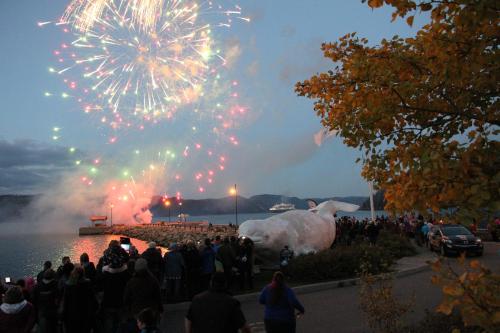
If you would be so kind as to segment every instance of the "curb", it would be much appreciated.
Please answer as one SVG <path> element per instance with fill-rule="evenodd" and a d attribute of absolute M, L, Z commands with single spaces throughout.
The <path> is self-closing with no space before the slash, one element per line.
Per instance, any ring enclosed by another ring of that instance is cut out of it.
<path fill-rule="evenodd" d="M 297 295 L 321 291 L 358 285 L 360 281 L 360 278 L 352 278 L 350 279 L 339 280 L 303 285 L 290 288 L 294 290 Z M 395 278 L 399 278 L 419 273 L 430 269 L 429 265 L 425 264 L 420 266 L 399 271 L 394 274 Z M 181 302 L 183 303 L 169 304 L 164 304 L 165 312 L 187 310 L 191 302 Z M 260 291 L 255 293 L 244 294 L 233 296 L 242 303 L 250 301 L 258 301 Z"/>

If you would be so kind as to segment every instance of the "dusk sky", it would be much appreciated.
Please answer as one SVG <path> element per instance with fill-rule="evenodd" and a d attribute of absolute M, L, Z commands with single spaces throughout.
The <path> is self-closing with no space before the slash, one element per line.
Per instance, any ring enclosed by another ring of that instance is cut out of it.
<path fill-rule="evenodd" d="M 238 141 L 237 147 L 218 144 L 215 150 L 226 158 L 225 170 L 215 177 L 213 185 L 205 187 L 202 192 L 187 182 L 180 186 L 183 196 L 192 198 L 219 197 L 227 195 L 227 188 L 236 182 L 243 196 L 267 193 L 304 197 L 368 195 L 368 187 L 360 175 L 361 165 L 354 163 L 360 152 L 344 146 L 339 137 L 332 138 L 319 147 L 314 144 L 313 135 L 321 129 L 319 119 L 312 110 L 312 101 L 296 96 L 293 84 L 318 72 L 333 68 L 333 64 L 323 59 L 320 47 L 322 42 L 334 41 L 345 34 L 354 31 L 374 44 L 393 35 L 407 36 L 416 32 L 401 21 L 391 23 L 390 10 L 385 7 L 374 12 L 359 0 L 240 0 L 243 16 L 251 18 L 251 22 L 235 21 L 231 28 L 215 34 L 222 49 L 233 52 L 232 62 L 224 70 L 225 81 L 238 83 L 239 102 L 248 110 L 245 117 L 233 131 Z M 189 135 L 181 131 L 180 121 L 191 127 L 192 119 L 178 114 L 176 121 L 145 129 L 143 133 L 121 133 L 118 145 L 106 144 L 106 130 L 100 128 L 99 120 L 81 112 L 75 99 L 46 98 L 44 92 L 58 93 L 65 89 L 59 77 L 49 74 L 48 68 L 57 64 L 53 52 L 61 43 L 63 36 L 59 29 L 52 25 L 38 27 L 36 22 L 58 20 L 69 2 L 61 0 L 1 0 L 0 5 L 0 74 L 0 100 L 0 194 L 13 193 L 40 193 L 57 182 L 62 173 L 75 173 L 74 157 L 68 154 L 69 147 L 77 147 L 81 155 L 106 157 L 109 164 L 127 163 L 127 155 L 118 151 L 135 149 L 135 144 L 145 151 L 154 146 L 172 144 L 176 137 L 189 140 Z M 203 159 L 193 159 L 182 164 L 179 168 L 196 170 L 194 164 L 204 163 Z M 53 127 L 61 128 L 59 140 L 53 140 Z M 156 184 L 169 193 L 169 184 Z M 213 144 L 203 140 L 204 136 L 199 135 L 201 145 Z"/>

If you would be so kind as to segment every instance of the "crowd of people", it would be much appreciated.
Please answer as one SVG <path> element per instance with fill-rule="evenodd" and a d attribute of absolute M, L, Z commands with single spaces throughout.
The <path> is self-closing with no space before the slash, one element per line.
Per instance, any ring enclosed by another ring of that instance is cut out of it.
<path fill-rule="evenodd" d="M 116 239 L 111 242 L 95 265 L 86 253 L 81 254 L 79 263 L 73 263 L 69 257 L 63 257 L 59 266 L 56 270 L 50 261 L 46 261 L 36 278 L 27 278 L 0 285 L 2 300 L 0 307 L 0 333 L 35 332 L 47 333 L 132 332 L 159 332 L 158 325 L 165 301 L 192 300 L 185 322 L 186 332 L 237 332 L 239 328 L 244 332 L 250 332 L 238 301 L 230 296 L 230 290 L 241 289 L 253 289 L 253 242 L 249 239 L 226 238 L 216 237 L 199 244 L 189 240 L 183 244 L 171 244 L 164 255 L 154 242 L 148 243 L 148 249 L 141 254 L 132 246 L 127 252 Z M 286 286 L 283 273 L 274 276 L 271 284 L 263 290 L 260 302 L 266 305 L 265 320 L 270 332 L 280 332 L 280 322 L 287 321 L 281 326 L 288 327 L 294 326 L 295 308 L 303 314 L 304 310 L 291 290 Z"/>
<path fill-rule="evenodd" d="M 335 244 L 349 245 L 367 240 L 372 244 L 376 244 L 380 230 L 387 230 L 409 239 L 414 239 L 418 246 L 428 246 L 429 241 L 428 235 L 433 225 L 443 223 L 443 221 L 429 217 L 425 218 L 423 215 L 407 214 L 395 218 L 391 218 L 387 216 L 377 216 L 374 222 L 367 218 L 359 220 L 354 217 L 345 216 L 341 217 L 336 220 L 336 239 Z M 500 233 L 500 218 L 496 217 L 487 226 L 487 230 L 490 234 L 493 241 L 498 241 Z M 473 234 L 477 234 L 478 230 L 478 223 L 474 218 L 471 223 L 467 227 Z"/>
<path fill-rule="evenodd" d="M 249 238 L 223 237 L 217 236 L 202 242 L 187 241 L 180 244 L 172 243 L 164 254 L 154 242 L 149 243 L 147 249 L 141 255 L 133 245 L 126 251 L 117 240 L 112 240 L 95 265 L 86 253 L 81 254 L 78 263 L 73 263 L 69 257 L 63 257 L 58 268 L 54 269 L 50 261 L 45 262 L 42 269 L 35 278 L 27 278 L 0 285 L 2 300 L 0 307 L 0 333 L 35 332 L 74 333 L 116 333 L 160 332 L 158 326 L 164 303 L 186 300 L 192 301 L 185 319 L 185 332 L 250 332 L 239 303 L 229 292 L 253 289 L 254 245 Z M 417 244 L 424 246 L 431 226 L 439 221 L 426 220 L 421 216 L 407 215 L 392 219 L 383 216 L 376 218 L 374 222 L 345 216 L 337 219 L 337 235 L 335 244 L 351 245 L 368 240 L 371 245 L 376 245 L 380 230 L 384 229 L 416 240 Z M 279 264 L 280 270 L 274 274 L 272 282 L 262 290 L 259 300 L 265 307 L 264 319 L 266 332 L 295 332 L 295 311 L 304 314 L 304 308 L 285 282 L 288 275 L 288 266 L 294 255 L 293 249 L 286 246 L 280 252 Z M 478 226 L 473 222 L 471 232 Z"/>

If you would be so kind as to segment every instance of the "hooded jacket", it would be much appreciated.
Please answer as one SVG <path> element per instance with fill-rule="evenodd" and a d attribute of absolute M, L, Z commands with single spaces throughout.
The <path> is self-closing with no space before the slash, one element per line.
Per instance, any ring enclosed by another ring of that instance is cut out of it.
<path fill-rule="evenodd" d="M 30 333 L 35 324 L 36 314 L 33 305 L 25 300 L 21 301 L 22 302 L 11 304 L 3 303 L 0 307 L 0 333 Z"/>

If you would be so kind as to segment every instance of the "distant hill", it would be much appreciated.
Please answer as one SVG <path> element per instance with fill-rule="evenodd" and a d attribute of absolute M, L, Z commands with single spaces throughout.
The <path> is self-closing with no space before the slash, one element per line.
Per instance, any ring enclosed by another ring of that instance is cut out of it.
<path fill-rule="evenodd" d="M 294 204 L 297 209 L 308 209 L 307 200 L 295 197 L 290 197 L 278 195 L 263 194 L 247 198 L 238 196 L 238 213 L 259 213 L 268 212 L 271 207 L 278 203 L 287 203 Z M 206 215 L 229 214 L 234 213 L 235 207 L 235 197 L 225 197 L 217 199 L 203 199 L 199 200 L 185 199 L 182 202 L 182 212 L 191 215 Z M 332 199 L 360 205 L 366 201 L 367 197 L 350 196 L 352 197 L 337 197 Z M 161 203 L 150 208 L 154 216 L 168 216 L 168 208 Z M 171 215 L 175 216 L 180 213 L 179 207 L 174 203 L 171 207 Z M 312 198 L 314 201 L 321 202 L 332 198 Z"/>
<path fill-rule="evenodd" d="M 273 205 L 280 203 L 287 203 L 294 204 L 297 209 L 308 209 L 307 199 L 313 199 L 319 203 L 323 201 L 331 199 L 361 205 L 367 200 L 367 197 L 357 196 L 326 198 L 303 198 L 266 194 L 262 194 L 253 196 L 249 198 L 238 196 L 238 213 L 259 213 L 268 212 Z M 191 215 L 206 215 L 229 214 L 234 213 L 235 205 L 234 197 L 225 197 L 216 199 L 201 199 L 197 200 L 191 199 L 183 199 L 182 204 L 182 212 Z M 13 218 L 21 216 L 23 211 L 37 197 L 33 195 L 0 195 L 0 222 Z M 152 202 L 157 202 L 150 209 L 154 216 L 168 216 L 168 210 L 159 199 L 161 197 L 155 197 Z M 171 215 L 176 217 L 179 213 L 179 206 L 174 202 L 171 208 Z"/>

